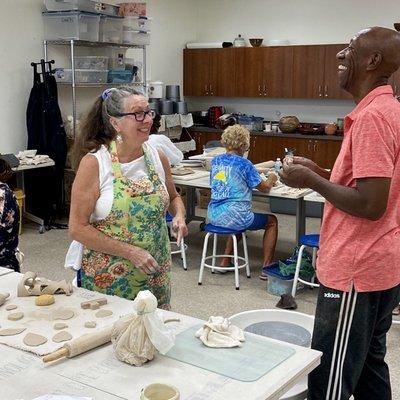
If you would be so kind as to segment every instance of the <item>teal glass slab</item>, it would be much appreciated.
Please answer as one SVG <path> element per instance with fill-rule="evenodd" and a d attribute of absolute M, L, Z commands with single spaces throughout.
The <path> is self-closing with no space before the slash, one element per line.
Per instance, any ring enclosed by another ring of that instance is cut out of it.
<path fill-rule="evenodd" d="M 175 345 L 165 356 L 239 381 L 248 382 L 256 381 L 294 354 L 295 350 L 288 344 L 273 342 L 262 336 L 245 333 L 245 341 L 241 347 L 229 348 L 210 348 L 204 345 L 201 340 L 195 337 L 195 333 L 202 325 L 189 328 L 176 336 Z"/>

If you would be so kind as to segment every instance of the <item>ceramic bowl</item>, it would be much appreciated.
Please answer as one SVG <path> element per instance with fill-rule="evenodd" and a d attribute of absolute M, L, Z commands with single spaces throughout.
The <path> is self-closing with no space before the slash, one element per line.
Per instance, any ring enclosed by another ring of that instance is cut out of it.
<path fill-rule="evenodd" d="M 249 39 L 249 41 L 252 47 L 260 47 L 262 45 L 263 39 L 261 38 L 253 38 Z"/>

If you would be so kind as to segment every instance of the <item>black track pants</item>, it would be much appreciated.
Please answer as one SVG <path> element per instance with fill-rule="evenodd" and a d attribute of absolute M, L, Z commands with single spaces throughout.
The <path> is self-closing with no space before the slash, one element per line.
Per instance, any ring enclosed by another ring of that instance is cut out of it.
<path fill-rule="evenodd" d="M 319 291 L 312 344 L 312 348 L 323 352 L 321 363 L 309 376 L 309 385 L 308 400 L 348 400 L 352 394 L 355 400 L 387 400 L 392 399 L 389 372 L 388 367 L 384 360 L 386 352 L 386 335 L 392 323 L 392 311 L 399 302 L 400 298 L 400 286 L 388 290 L 372 292 L 357 292 L 353 289 L 349 292 L 343 292 L 328 288 L 321 285 Z"/>

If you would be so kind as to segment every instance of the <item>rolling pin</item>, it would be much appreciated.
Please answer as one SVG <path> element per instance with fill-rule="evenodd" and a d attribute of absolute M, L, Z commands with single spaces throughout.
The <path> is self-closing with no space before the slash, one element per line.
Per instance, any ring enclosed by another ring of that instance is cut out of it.
<path fill-rule="evenodd" d="M 112 326 L 109 327 L 94 333 L 88 333 L 65 344 L 62 348 L 43 357 L 43 363 L 51 362 L 60 359 L 64 357 L 71 358 L 95 348 L 100 346 L 111 341 L 111 336 Z"/>

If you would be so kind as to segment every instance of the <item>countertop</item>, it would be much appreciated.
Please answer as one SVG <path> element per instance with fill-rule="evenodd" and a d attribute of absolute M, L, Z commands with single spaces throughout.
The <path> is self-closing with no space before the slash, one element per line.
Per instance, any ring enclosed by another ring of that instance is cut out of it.
<path fill-rule="evenodd" d="M 302 139 L 325 140 L 331 140 L 342 141 L 344 136 L 334 135 L 325 135 L 327 134 L 319 135 L 310 135 L 298 133 L 280 133 L 282 132 L 274 133 L 267 133 L 259 131 L 250 131 L 251 135 L 256 136 L 274 137 L 297 138 Z M 221 129 L 208 127 L 200 125 L 194 125 L 189 128 L 188 127 L 189 131 L 198 132 L 210 132 L 221 133 L 224 131 Z"/>

